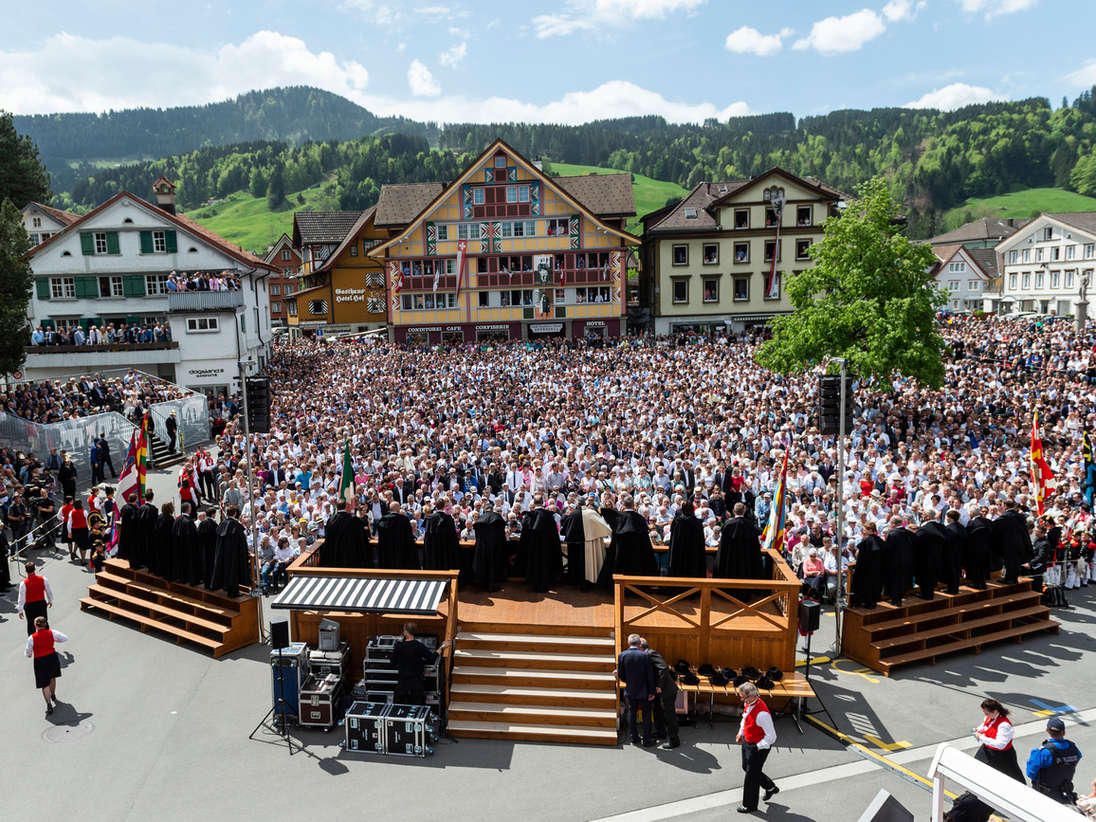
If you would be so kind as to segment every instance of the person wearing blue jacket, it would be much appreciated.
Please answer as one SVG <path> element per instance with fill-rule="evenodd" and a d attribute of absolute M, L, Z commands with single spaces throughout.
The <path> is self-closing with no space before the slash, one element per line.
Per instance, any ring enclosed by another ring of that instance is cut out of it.
<path fill-rule="evenodd" d="M 1031 752 L 1026 767 L 1026 773 L 1031 782 L 1033 788 L 1060 803 L 1070 805 L 1076 803 L 1076 795 L 1073 785 L 1073 779 L 1077 764 L 1081 758 L 1081 754 L 1075 744 L 1065 738 L 1065 726 L 1063 720 L 1054 716 L 1047 722 L 1047 731 L 1050 738 L 1044 741 L 1042 745 Z"/>

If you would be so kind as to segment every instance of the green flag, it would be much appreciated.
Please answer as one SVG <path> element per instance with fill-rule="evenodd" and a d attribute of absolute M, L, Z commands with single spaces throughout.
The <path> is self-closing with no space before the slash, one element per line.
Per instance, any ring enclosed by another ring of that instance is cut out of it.
<path fill-rule="evenodd" d="M 339 498 L 350 501 L 354 494 L 354 472 L 348 440 L 344 447 L 344 451 L 342 469 L 339 488 Z"/>

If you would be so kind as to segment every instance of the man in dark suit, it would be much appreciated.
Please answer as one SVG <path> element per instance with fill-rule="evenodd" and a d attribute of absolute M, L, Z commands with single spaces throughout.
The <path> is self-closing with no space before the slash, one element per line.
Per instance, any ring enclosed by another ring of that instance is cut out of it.
<path fill-rule="evenodd" d="M 649 647 L 648 641 L 644 637 L 641 641 L 641 648 L 647 652 L 655 670 L 657 697 L 652 704 L 655 722 L 655 736 L 667 740 L 659 747 L 664 750 L 671 750 L 680 746 L 676 708 L 676 702 L 678 691 L 675 674 L 658 651 Z"/>
<path fill-rule="evenodd" d="M 1006 511 L 997 519 L 992 522 L 991 534 L 994 540 L 994 548 L 1003 560 L 1004 574 L 1002 581 L 1007 584 L 1017 583 L 1021 564 L 1032 558 L 1032 541 L 1027 526 L 1026 518 L 1019 510 L 1016 502 L 1011 500 L 1006 503 Z"/>
<path fill-rule="evenodd" d="M 266 486 L 271 487 L 278 488 L 282 483 L 287 481 L 287 474 L 277 461 L 274 461 L 269 468 L 265 484 Z"/>
<path fill-rule="evenodd" d="M 630 634 L 628 638 L 629 647 L 618 656 L 617 676 L 625 685 L 628 725 L 632 744 L 650 747 L 654 744 L 652 737 L 652 704 L 656 697 L 656 683 L 654 666 L 649 655 L 641 647 L 642 638 L 637 634 Z M 637 725 L 638 721 L 637 711 L 643 707 L 643 731 L 642 742 L 639 737 Z"/>

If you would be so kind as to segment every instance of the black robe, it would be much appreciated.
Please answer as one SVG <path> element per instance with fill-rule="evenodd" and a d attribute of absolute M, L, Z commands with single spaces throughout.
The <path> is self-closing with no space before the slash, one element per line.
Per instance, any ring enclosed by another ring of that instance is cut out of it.
<path fill-rule="evenodd" d="M 380 567 L 386 569 L 414 570 L 419 568 L 418 553 L 410 521 L 403 513 L 388 512 L 377 523 Z"/>
<path fill-rule="evenodd" d="M 139 514 L 140 510 L 138 506 L 128 502 L 119 510 L 118 559 L 132 560 L 138 551 L 137 546 L 140 537 Z"/>
<path fill-rule="evenodd" d="M 467 563 L 463 559 L 459 536 L 454 518 L 444 511 L 436 510 L 424 520 L 424 535 L 423 566 L 424 570 L 453 570 L 464 571 Z"/>
<path fill-rule="evenodd" d="M 249 556 L 244 528 L 240 521 L 230 517 L 225 519 L 218 527 L 213 569 L 210 586 L 210 590 L 222 590 L 232 598 L 240 595 L 239 585 L 248 585 L 250 581 L 250 571 Z"/>
<path fill-rule="evenodd" d="M 882 594 L 884 581 L 883 575 L 884 556 L 887 548 L 879 535 L 872 534 L 861 540 L 857 546 L 857 555 L 852 577 L 852 587 L 850 600 L 852 605 L 871 609 L 876 606 Z"/>
<path fill-rule="evenodd" d="M 990 569 L 992 536 L 992 523 L 987 517 L 979 516 L 970 519 L 966 530 L 967 534 L 966 548 L 962 561 L 966 576 L 968 586 L 985 589 Z"/>
<path fill-rule="evenodd" d="M 154 526 L 150 568 L 153 573 L 168 581 L 175 581 L 174 572 L 172 541 L 172 534 L 174 523 L 174 519 L 170 514 L 160 513 Z"/>
<path fill-rule="evenodd" d="M 958 593 L 962 575 L 962 560 L 967 551 L 966 544 L 968 540 L 967 530 L 959 521 L 948 523 L 945 527 L 945 545 L 943 558 L 941 566 L 941 580 L 946 586 L 946 591 L 951 594 Z"/>
<path fill-rule="evenodd" d="M 137 538 L 133 546 L 134 553 L 130 560 L 131 567 L 136 569 L 148 567 L 151 572 L 154 559 L 155 529 L 159 514 L 155 506 L 150 502 L 145 502 L 139 508 L 137 520 Z"/>
<path fill-rule="evenodd" d="M 499 590 L 505 581 L 505 570 L 508 559 L 508 544 L 505 527 L 505 522 L 497 512 L 490 511 L 478 518 L 473 525 L 475 540 L 473 567 L 476 582 L 482 588 L 489 591 Z"/>
<path fill-rule="evenodd" d="M 526 565 L 525 575 L 526 581 L 536 592 L 547 592 L 558 580 L 562 572 L 562 553 L 559 529 L 552 513 L 542 506 L 532 510 L 529 520 L 528 536 L 526 540 Z M 527 530 L 523 528 L 522 537 L 526 538 Z"/>
<path fill-rule="evenodd" d="M 931 599 L 935 596 L 935 587 L 941 575 L 940 572 L 947 539 L 947 532 L 943 525 L 934 519 L 921 525 L 915 533 L 915 543 L 916 553 L 915 566 L 920 598 Z"/>
<path fill-rule="evenodd" d="M 210 516 L 198 522 L 197 527 L 198 537 L 202 558 L 202 583 L 210 588 L 213 572 L 217 538 L 217 523 Z"/>
<path fill-rule="evenodd" d="M 585 538 L 582 513 L 582 507 L 577 507 L 574 512 L 563 517 L 561 523 L 561 530 L 567 549 L 567 582 L 577 586 L 583 586 L 586 582 L 584 572 L 585 568 Z"/>
<path fill-rule="evenodd" d="M 722 579 L 764 579 L 764 564 L 760 544 L 760 532 L 750 520 L 743 516 L 730 519 L 722 528 L 720 542 L 713 576 Z"/>
<path fill-rule="evenodd" d="M 692 515 L 686 516 L 680 513 L 671 522 L 670 532 L 668 576 L 673 577 L 698 577 L 703 578 L 707 576 L 706 548 L 702 521 Z"/>
<path fill-rule="evenodd" d="M 362 520 L 347 511 L 337 511 L 326 522 L 324 542 L 320 550 L 319 564 L 324 567 L 366 568 L 372 565 L 368 550 L 368 541 Z"/>
<path fill-rule="evenodd" d="M 181 514 L 175 521 L 172 532 L 172 552 L 173 576 L 177 581 L 192 585 L 199 585 L 203 580 L 203 558 L 195 522 L 189 515 Z"/>
<path fill-rule="evenodd" d="M 993 547 L 1004 567 L 1004 582 L 1014 582 L 1018 579 L 1020 565 L 1032 558 L 1032 543 L 1025 517 L 1017 511 L 1008 510 L 992 523 Z"/>
<path fill-rule="evenodd" d="M 915 551 L 913 533 L 903 526 L 890 532 L 885 539 L 883 578 L 886 596 L 892 604 L 900 605 L 907 591 L 911 588 Z"/>
<path fill-rule="evenodd" d="M 614 546 L 612 572 L 614 574 L 637 576 L 659 576 L 659 568 L 651 542 L 647 523 L 643 516 L 631 509 L 616 513 L 616 523 L 609 523 L 613 529 L 612 542 Z M 606 567 L 610 557 L 606 556 Z"/>

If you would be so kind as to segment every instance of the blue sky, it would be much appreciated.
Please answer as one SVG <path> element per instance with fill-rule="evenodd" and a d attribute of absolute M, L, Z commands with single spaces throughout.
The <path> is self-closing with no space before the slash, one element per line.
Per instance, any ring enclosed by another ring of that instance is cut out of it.
<path fill-rule="evenodd" d="M 1096 0 L 822 0 L 553 0 L 421 0 L 277 0 L 223 3 L 98 0 L 93 4 L 50 1 L 24 4 L 4 21 L 9 29 L 0 52 L 0 109 L 28 113 L 189 104 L 220 100 L 251 89 L 293 84 L 315 85 L 346 96 L 377 113 L 443 121 L 530 121 L 581 122 L 596 118 L 655 113 L 677 123 L 738 114 L 791 111 L 800 116 L 847 108 L 912 105 L 952 108 L 965 103 L 1043 95 L 1057 103 L 1096 83 L 1096 50 L 1090 37 L 1096 18 Z"/>

